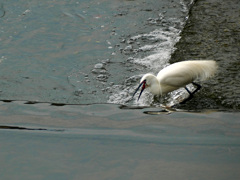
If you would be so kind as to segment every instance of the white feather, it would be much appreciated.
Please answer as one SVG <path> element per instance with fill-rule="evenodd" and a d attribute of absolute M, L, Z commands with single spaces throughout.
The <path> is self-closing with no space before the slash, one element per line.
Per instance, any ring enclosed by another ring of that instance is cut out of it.
<path fill-rule="evenodd" d="M 205 80 L 211 77 L 216 73 L 217 67 L 218 67 L 216 62 L 212 60 L 195 60 L 193 61 L 184 61 L 172 64 L 163 69 L 159 72 L 157 76 L 155 76 L 151 74 L 146 74 L 142 77 L 141 81 L 142 83 L 145 79 L 146 81 L 146 86 L 151 93 L 155 95 L 162 95 L 177 89 L 181 87 L 183 87 L 190 83 L 191 83 L 196 80 L 204 81 Z"/>

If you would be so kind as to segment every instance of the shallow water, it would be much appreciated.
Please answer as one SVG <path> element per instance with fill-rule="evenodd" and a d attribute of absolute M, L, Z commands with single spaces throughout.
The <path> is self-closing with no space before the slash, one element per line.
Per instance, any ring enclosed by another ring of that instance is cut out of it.
<path fill-rule="evenodd" d="M 0 179 L 138 179 L 239 179 L 240 156 L 239 125 L 239 113 L 229 112 L 229 107 L 219 102 L 219 94 L 215 95 L 209 92 L 209 87 L 219 90 L 216 79 L 204 83 L 205 88 L 186 106 L 158 107 L 163 103 L 169 105 L 177 103 L 180 98 L 186 95 L 181 89 L 170 94 L 160 101 L 146 92 L 138 103 L 135 99 L 131 100 L 132 94 L 139 82 L 141 75 L 147 72 L 156 73 L 168 64 L 173 53 L 178 57 L 175 46 L 181 36 L 187 38 L 181 32 L 188 18 L 189 9 L 193 3 L 189 0 L 158 1 L 148 0 L 132 1 L 128 0 L 120 1 L 95 0 L 91 1 L 25 1 L 6 0 L 0 2 L 0 46 L 1 50 L 0 61 L 0 116 Z"/>
<path fill-rule="evenodd" d="M 71 104 L 108 103 L 143 106 L 158 106 L 162 104 L 169 106 L 176 105 L 188 95 L 184 89 L 179 89 L 160 99 L 153 98 L 151 94 L 145 92 L 140 101 L 132 99 L 132 95 L 142 75 L 149 72 L 157 74 L 159 70 L 166 66 L 171 62 L 189 59 L 215 59 L 219 63 L 220 69 L 217 77 L 203 84 L 203 88 L 190 103 L 179 108 L 200 110 L 205 108 L 218 109 L 238 110 L 239 98 L 238 83 L 234 83 L 234 77 L 239 77 L 236 68 L 238 59 L 234 55 L 230 64 L 226 64 L 224 59 L 227 48 L 233 47 L 233 55 L 236 50 L 230 43 L 223 45 L 223 50 L 218 50 L 217 55 L 214 45 L 207 41 L 205 46 L 212 46 L 211 51 L 208 51 L 208 55 L 194 53 L 194 49 L 185 47 L 184 39 L 191 36 L 186 27 L 192 27 L 191 23 L 195 23 L 192 19 L 185 25 L 188 19 L 190 7 L 194 4 L 192 0 L 158 1 L 112 1 L 103 1 L 40 1 L 33 1 L 29 2 L 21 1 L 3 1 L 0 5 L 1 26 L 0 33 L 1 46 L 0 67 L 1 100 L 19 100 Z M 235 33 L 235 40 L 237 36 L 235 31 L 230 29 L 233 25 L 222 31 L 226 34 L 224 43 L 229 36 L 225 33 Z M 192 45 L 198 53 L 203 48 L 199 45 Z M 192 44 L 197 43 L 202 36 L 193 38 Z M 220 42 L 222 36 L 213 38 Z M 230 89 L 234 89 L 234 94 L 229 93 Z M 175 46 L 182 35 L 181 42 Z M 209 30 L 209 37 L 213 33 Z M 185 26 L 186 31 L 181 33 Z M 209 16 L 215 21 L 214 16 Z M 204 26 L 199 22 L 200 27 Z"/>
<path fill-rule="evenodd" d="M 1 103 L 0 110 L 0 139 L 1 143 L 0 154 L 1 163 L 0 178 L 5 179 L 149 179 L 157 179 L 161 178 L 166 179 L 230 179 L 236 179 L 240 178 L 239 169 L 240 156 L 239 125 L 239 114 L 211 111 L 207 111 L 199 113 L 183 112 L 173 112 L 156 116 L 146 115 L 143 111 L 161 111 L 159 108 L 130 109 L 108 104 L 52 106 L 44 103 L 33 104 L 26 104 L 20 101 L 9 103 Z"/>
<path fill-rule="evenodd" d="M 16 100 L 27 100 L 45 102 L 54 102 L 70 104 L 110 103 L 124 104 L 128 102 L 141 74 L 149 71 L 156 72 L 167 64 L 174 49 L 174 45 L 179 39 L 179 35 L 188 16 L 188 11 L 191 1 L 176 0 L 171 2 L 165 1 L 110 1 L 103 0 L 99 1 L 33 1 L 29 2 L 23 1 L 6 1 L 1 4 L 2 15 L 1 20 L 1 62 L 0 67 L 1 99 Z M 149 105 L 148 99 L 144 98 L 140 105 Z"/>

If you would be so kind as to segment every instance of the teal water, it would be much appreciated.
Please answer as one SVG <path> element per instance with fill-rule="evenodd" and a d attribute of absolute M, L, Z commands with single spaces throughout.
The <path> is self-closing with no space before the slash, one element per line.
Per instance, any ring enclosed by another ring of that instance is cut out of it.
<path fill-rule="evenodd" d="M 189 14 L 189 9 L 194 2 L 185 0 L 161 1 L 100 0 L 86 1 L 69 1 L 59 0 L 44 1 L 2 0 L 0 4 L 0 77 L 0 108 L 0 179 L 145 179 L 239 179 L 240 146 L 239 135 L 239 114 L 222 111 L 211 110 L 208 106 L 197 108 L 198 112 L 189 112 L 188 108 L 183 109 L 166 109 L 159 108 L 159 101 L 154 100 L 152 96 L 146 93 L 140 101 L 131 100 L 132 94 L 137 85 L 142 74 L 150 71 L 155 73 L 168 64 Z M 166 97 L 166 102 L 174 103 L 181 90 Z M 215 101 L 217 97 L 211 97 L 206 104 Z M 201 100 L 205 93 L 200 93 L 196 98 Z"/>
<path fill-rule="evenodd" d="M 107 104 L 65 106 L 59 107 L 42 104 L 28 105 L 23 102 L 1 103 L 0 136 L 1 145 L 0 152 L 1 166 L 0 179 L 150 179 L 217 179 L 236 179 L 240 178 L 239 169 L 240 156 L 239 125 L 239 114 L 219 112 L 207 112 L 198 113 L 182 112 L 152 116 L 142 113 L 148 110 L 159 110 L 158 108 L 144 109 L 119 109 L 119 106 Z"/>
<path fill-rule="evenodd" d="M 98 1 L 40 1 L 11 1 L 2 1 L 0 9 L 2 13 L 0 35 L 1 44 L 0 69 L 1 99 L 14 100 L 27 100 L 43 102 L 73 103 L 80 104 L 103 103 L 108 102 L 126 104 L 137 83 L 135 78 L 147 71 L 158 70 L 168 63 L 174 44 L 179 40 L 179 35 L 188 15 L 188 6 L 191 1 L 143 1 L 108 1 L 104 0 Z M 152 62 L 158 66 L 153 66 Z"/>

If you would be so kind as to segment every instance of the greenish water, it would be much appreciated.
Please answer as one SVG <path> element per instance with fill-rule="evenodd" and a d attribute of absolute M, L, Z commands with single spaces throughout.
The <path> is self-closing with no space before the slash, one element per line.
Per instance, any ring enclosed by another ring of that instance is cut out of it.
<path fill-rule="evenodd" d="M 22 102 L 2 103 L 0 109 L 0 139 L 1 143 L 0 154 L 1 163 L 0 178 L 5 179 L 149 179 L 174 179 L 178 178 L 183 179 L 236 179 L 240 178 L 239 169 L 240 156 L 239 125 L 239 114 L 207 111 L 202 113 L 174 112 L 168 115 L 164 114 L 156 116 L 152 116 L 142 113 L 149 110 L 159 111 L 159 108 L 143 109 L 121 109 L 116 105 L 107 104 L 64 106 L 59 107 L 42 104 L 29 105 Z"/>
<path fill-rule="evenodd" d="M 29 2 L 12 0 L 0 2 L 0 18 L 1 22 L 0 35 L 1 48 L 0 61 L 0 100 L 19 100 L 71 104 L 108 103 L 143 106 L 158 106 L 162 104 L 170 106 L 177 104 L 188 95 L 183 88 L 178 90 L 161 99 L 154 99 L 151 94 L 145 93 L 139 102 L 131 99 L 134 91 L 137 86 L 142 75 L 148 72 L 156 73 L 171 62 L 189 59 L 215 59 L 219 65 L 219 72 L 215 78 L 203 83 L 203 88 L 190 103 L 179 107 L 186 109 L 219 109 L 238 110 L 239 98 L 238 83 L 234 83 L 239 74 L 237 70 L 238 63 L 237 52 L 233 45 L 238 36 L 235 23 L 224 23 L 217 36 L 212 37 L 215 33 L 205 28 L 206 24 L 204 18 L 197 20 L 200 29 L 205 30 L 206 36 L 202 36 L 200 32 L 192 33 L 195 29 L 189 31 L 187 27 L 197 26 L 193 14 L 185 27 L 189 14 L 189 9 L 194 4 L 191 0 L 157 1 L 108 1 L 104 0 L 98 1 L 33 1 Z M 224 12 L 228 21 L 232 18 L 223 9 L 212 8 L 212 14 L 218 14 Z M 185 39 L 192 36 L 191 34 L 200 34 L 196 37 L 192 37 L 192 47 L 184 48 L 190 44 Z M 223 20 L 218 18 L 210 13 L 209 17 L 216 23 Z M 209 37 L 221 43 L 215 48 L 213 41 L 208 41 Z M 231 48 L 233 49 L 231 57 L 226 56 Z M 226 58 L 231 59 L 231 63 L 225 63 Z M 233 36 L 232 40 L 228 41 L 231 33 Z M 210 48 L 205 54 L 206 49 L 202 46 Z M 181 43 L 176 44 L 182 36 Z M 196 16 L 200 13 L 196 9 Z M 201 7 L 198 2 L 196 7 Z M 206 43 L 197 44 L 202 41 Z M 202 49 L 202 53 L 197 53 Z M 230 93 L 231 89 L 235 92 Z"/>
<path fill-rule="evenodd" d="M 229 111 L 237 111 L 235 95 L 228 98 L 230 106 L 223 104 L 221 89 L 224 83 L 219 87 L 218 77 L 205 83 L 203 88 L 188 105 L 165 109 L 158 107 L 162 103 L 171 105 L 176 103 L 178 98 L 186 95 L 181 89 L 170 94 L 160 101 L 146 92 L 140 102 L 131 98 L 142 74 L 149 72 L 156 73 L 171 61 L 177 60 L 179 50 L 176 45 L 180 38 L 184 39 L 188 36 L 181 33 L 188 18 L 189 12 L 192 2 L 185 0 L 143 1 L 118 0 L 68 1 L 45 1 L 1 0 L 0 5 L 0 141 L 0 179 L 137 179 L 239 179 L 240 146 L 239 135 L 239 113 Z M 223 69 L 221 59 L 216 59 Z"/>
<path fill-rule="evenodd" d="M 191 1 L 139 1 L 108 1 L 104 0 L 98 1 L 36 1 L 2 1 L 0 9 L 2 13 L 0 34 L 1 46 L 0 80 L 1 88 L 1 100 L 23 100 L 45 102 L 53 102 L 69 104 L 113 103 L 124 104 L 128 102 L 141 74 L 151 71 L 157 72 L 168 63 L 175 44 L 179 39 L 179 35 L 188 15 L 188 9 Z M 148 99 L 144 98 L 140 105 L 149 105 Z M 136 104 L 134 101 L 129 104 Z"/>

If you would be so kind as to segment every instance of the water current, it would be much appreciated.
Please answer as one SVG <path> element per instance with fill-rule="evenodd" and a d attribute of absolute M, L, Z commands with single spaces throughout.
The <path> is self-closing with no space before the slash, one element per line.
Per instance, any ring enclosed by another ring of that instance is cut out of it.
<path fill-rule="evenodd" d="M 168 64 L 176 42 L 180 39 L 180 34 L 188 17 L 189 9 L 193 3 L 191 0 L 155 1 L 108 1 L 104 0 L 96 1 L 34 1 L 28 2 L 11 0 L 1 3 L 1 26 L 0 30 L 1 50 L 0 79 L 1 89 L 1 100 L 17 100 L 73 104 L 110 103 L 136 105 L 154 105 L 151 95 L 146 93 L 140 101 L 131 100 L 132 94 L 137 85 L 142 74 L 149 72 L 156 73 Z"/>
<path fill-rule="evenodd" d="M 228 110 L 239 105 L 238 70 L 238 48 L 234 46 L 239 36 L 239 23 L 234 22 L 239 16 L 236 0 L 195 0 L 55 0 L 0 0 L 0 167 L 0 179 L 101 179 L 131 179 L 135 180 L 148 179 L 239 179 L 240 153 L 239 113 L 225 112 L 218 109 Z M 203 87 L 188 104 L 179 107 L 175 105 L 188 94 L 182 88 L 159 99 L 146 92 L 139 101 L 132 97 L 142 75 L 148 72 L 157 74 L 159 70 L 176 61 L 199 58 L 206 59 L 212 58 L 218 62 L 221 72 L 215 78 L 203 83 Z M 171 109 L 158 108 L 162 105 L 175 106 Z M 228 36 L 224 39 L 221 35 L 220 31 Z M 231 26 L 224 27 L 227 20 Z M 216 27 L 216 23 L 220 23 L 223 27 Z M 226 57 L 232 57 L 230 61 L 226 61 Z M 206 19 L 205 13 L 211 14 Z M 219 7 L 223 8 L 218 14 Z M 202 30 L 203 25 L 207 31 Z"/>

